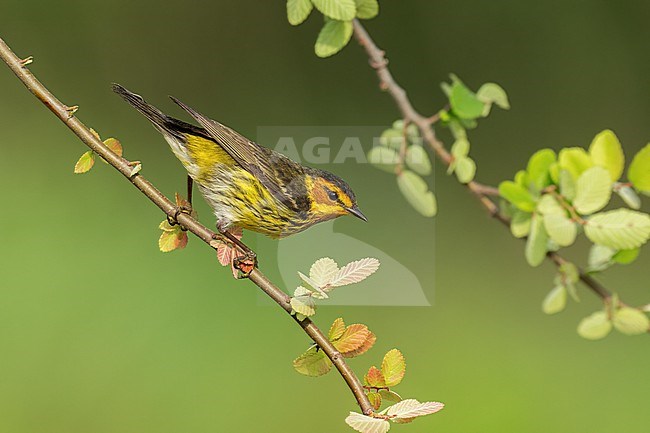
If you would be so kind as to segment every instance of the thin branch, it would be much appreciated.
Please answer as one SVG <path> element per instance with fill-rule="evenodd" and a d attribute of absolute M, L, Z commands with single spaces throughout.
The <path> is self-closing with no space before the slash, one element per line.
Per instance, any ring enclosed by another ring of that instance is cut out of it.
<path fill-rule="evenodd" d="M 432 118 L 421 115 L 413 106 L 405 91 L 395 80 L 388 67 L 388 62 L 385 56 L 385 52 L 379 48 L 359 21 L 354 19 L 354 36 L 366 52 L 371 66 L 374 68 L 380 81 L 380 88 L 387 91 L 393 98 L 403 118 L 417 125 L 422 134 L 424 139 L 438 158 L 445 166 L 449 166 L 454 159 L 441 141 L 436 136 L 432 124 Z M 508 227 L 511 221 L 499 212 L 499 208 L 488 196 L 493 195 L 498 195 L 498 191 L 491 187 L 472 181 L 465 185 L 480 202 L 490 215 Z M 579 269 L 580 279 L 587 287 L 604 300 L 611 298 L 611 293 L 592 277 L 583 270 Z M 562 256 L 554 252 L 550 252 L 547 256 L 552 262 L 559 266 L 566 261 Z"/>
<path fill-rule="evenodd" d="M 138 173 L 133 174 L 133 165 L 127 160 L 115 154 L 108 148 L 79 120 L 73 115 L 74 107 L 69 107 L 60 102 L 26 67 L 31 58 L 23 60 L 16 56 L 5 42 L 0 37 L 0 57 L 31 92 L 57 116 L 80 140 L 117 170 L 168 216 L 174 218 L 178 208 L 146 179 Z M 319 346 L 332 362 L 347 384 L 364 414 L 370 414 L 374 412 L 360 381 L 337 350 L 322 332 L 310 319 L 298 320 L 292 316 L 308 336 Z M 276 286 L 259 269 L 253 269 L 248 278 L 287 312 L 291 314 L 290 297 Z M 176 218 L 180 224 L 209 245 L 217 235 L 186 213 L 179 213 Z"/>

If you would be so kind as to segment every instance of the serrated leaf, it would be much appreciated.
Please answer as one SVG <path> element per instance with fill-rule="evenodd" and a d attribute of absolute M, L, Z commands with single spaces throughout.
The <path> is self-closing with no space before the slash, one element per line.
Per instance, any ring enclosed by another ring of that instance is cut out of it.
<path fill-rule="evenodd" d="M 302 286 L 298 286 L 294 292 L 294 294 L 290 301 L 290 305 L 294 311 L 306 317 L 314 316 L 315 312 L 315 304 L 314 299 L 311 291 Z"/>
<path fill-rule="evenodd" d="M 365 341 L 357 349 L 347 352 L 342 355 L 346 358 L 351 358 L 359 356 L 363 354 L 369 350 L 373 347 L 376 341 L 376 337 L 374 333 L 370 332 Z"/>
<path fill-rule="evenodd" d="M 604 338 L 611 332 L 612 324 L 609 320 L 605 311 L 598 311 L 582 319 L 577 330 L 579 335 L 585 339 L 596 340 Z"/>
<path fill-rule="evenodd" d="M 80 174 L 87 173 L 94 165 L 95 161 L 95 157 L 93 151 L 84 152 L 76 163 L 74 169 L 74 174 Z"/>
<path fill-rule="evenodd" d="M 178 250 L 182 249 L 186 246 L 188 241 L 187 232 L 181 230 L 179 226 L 174 226 L 175 229 L 172 231 L 163 231 L 160 236 L 158 244 L 160 251 L 165 252 L 170 252 L 174 250 Z"/>
<path fill-rule="evenodd" d="M 558 161 L 560 168 L 569 171 L 574 179 L 577 180 L 578 178 L 584 171 L 593 166 L 591 158 L 584 148 L 576 147 L 571 147 L 569 148 L 565 148 L 560 151 L 558 157 Z"/>
<path fill-rule="evenodd" d="M 634 156 L 627 173 L 628 180 L 632 183 L 635 189 L 646 195 L 650 195 L 650 142 Z"/>
<path fill-rule="evenodd" d="M 485 103 L 485 108 L 482 114 L 484 118 L 489 114 L 492 103 L 503 109 L 508 110 L 510 106 L 506 92 L 502 87 L 495 83 L 484 83 L 479 89 L 476 95 L 478 99 Z"/>
<path fill-rule="evenodd" d="M 608 268 L 613 264 L 612 259 L 616 251 L 612 248 L 607 247 L 602 245 L 595 244 L 590 247 L 588 259 L 588 268 L 587 268 L 589 272 L 599 272 L 604 270 Z"/>
<path fill-rule="evenodd" d="M 467 184 L 473 180 L 476 172 L 476 164 L 471 158 L 467 157 L 461 157 L 454 160 L 454 170 L 456 174 L 458 181 L 463 184 Z"/>
<path fill-rule="evenodd" d="M 544 227 L 549 237 L 561 247 L 565 247 L 574 243 L 577 235 L 577 225 L 564 214 L 554 213 L 556 214 L 549 214 L 544 216 Z"/>
<path fill-rule="evenodd" d="M 357 18 L 362 19 L 371 19 L 377 16 L 379 12 L 379 5 L 377 0 L 355 0 L 357 12 L 356 13 Z"/>
<path fill-rule="evenodd" d="M 177 230 L 176 226 L 174 226 L 170 225 L 168 220 L 166 219 L 159 224 L 159 228 L 164 231 L 171 232 Z"/>
<path fill-rule="evenodd" d="M 318 36 L 315 46 L 315 52 L 317 56 L 323 58 L 331 56 L 337 53 L 347 45 L 351 38 L 353 31 L 352 21 L 344 21 L 330 20 L 325 23 Z M 349 0 L 353 2 L 355 0 Z"/>
<path fill-rule="evenodd" d="M 546 314 L 555 314 L 565 309 L 567 298 L 567 291 L 564 286 L 558 285 L 548 293 L 544 300 L 542 304 L 542 311 Z"/>
<path fill-rule="evenodd" d="M 536 214 L 532 217 L 530 234 L 527 239 L 525 253 L 526 260 L 533 267 L 539 266 L 543 261 L 547 252 L 547 246 L 548 236 L 545 230 L 543 222 L 543 216 Z"/>
<path fill-rule="evenodd" d="M 379 393 L 385 401 L 391 401 L 397 403 L 403 400 L 400 395 L 390 390 L 382 389 L 378 391 Z"/>
<path fill-rule="evenodd" d="M 636 260 L 640 252 L 640 248 L 636 248 L 634 249 L 629 249 L 621 250 L 617 252 L 613 255 L 612 260 L 613 261 L 620 264 L 627 264 L 631 263 Z"/>
<path fill-rule="evenodd" d="M 461 119 L 475 119 L 482 116 L 486 104 L 478 99 L 476 95 L 468 88 L 456 77 L 452 75 L 452 83 L 449 98 L 450 104 L 455 114 Z"/>
<path fill-rule="evenodd" d="M 352 352 L 360 348 L 367 340 L 371 333 L 365 324 L 354 324 L 347 327 L 339 339 L 332 341 L 333 344 L 340 353 L 344 355 L 349 352 Z"/>
<path fill-rule="evenodd" d="M 433 193 L 429 191 L 426 182 L 419 176 L 413 172 L 405 169 L 397 178 L 398 187 L 402 194 L 415 210 L 426 217 L 433 217 L 437 212 L 437 205 L 435 197 Z"/>
<path fill-rule="evenodd" d="M 533 154 L 529 159 L 527 167 L 528 180 L 534 187 L 538 191 L 551 184 L 550 166 L 556 162 L 557 158 L 555 152 L 551 149 L 541 149 Z"/>
<path fill-rule="evenodd" d="M 349 416 L 344 420 L 348 425 L 355 430 L 362 433 L 386 433 L 390 428 L 390 423 L 384 419 L 371 417 L 361 414 L 353 412 L 350 412 Z"/>
<path fill-rule="evenodd" d="M 502 197 L 507 200 L 521 210 L 527 212 L 534 212 L 536 205 L 536 203 L 529 191 L 517 183 L 510 181 L 504 181 L 499 184 L 499 192 Z"/>
<path fill-rule="evenodd" d="M 355 283 L 362 281 L 375 272 L 379 268 L 380 262 L 374 258 L 366 258 L 351 262 L 340 269 L 337 272 L 331 280 L 329 284 L 332 287 L 338 287 Z"/>
<path fill-rule="evenodd" d="M 326 257 L 318 260 L 312 265 L 310 269 L 309 278 L 316 284 L 320 287 L 324 287 L 329 284 L 339 271 L 337 263 L 333 259 Z"/>
<path fill-rule="evenodd" d="M 313 280 L 309 277 L 298 271 L 299 276 L 304 282 L 315 290 L 313 294 L 314 297 L 320 299 L 327 299 L 328 297 L 327 293 L 324 290 L 324 288 L 319 286 L 317 282 Z"/>
<path fill-rule="evenodd" d="M 421 145 L 416 144 L 408 147 L 406 154 L 405 161 L 408 167 L 415 172 L 421 175 L 425 176 L 431 174 L 432 168 L 431 162 L 427 153 Z"/>
<path fill-rule="evenodd" d="M 383 413 L 392 418 L 401 419 L 409 419 L 430 414 L 436 413 L 444 408 L 444 404 L 439 402 L 427 402 L 421 403 L 414 399 L 406 399 L 389 407 L 381 413 Z"/>
<path fill-rule="evenodd" d="M 333 323 L 330 328 L 328 334 L 328 338 L 331 342 L 332 341 L 339 339 L 343 334 L 345 330 L 345 324 L 342 318 L 337 318 Z"/>
<path fill-rule="evenodd" d="M 321 376 L 329 372 L 332 366 L 332 364 L 323 351 L 319 350 L 314 346 L 293 361 L 293 366 L 296 371 L 304 375 L 314 377 Z"/>
<path fill-rule="evenodd" d="M 648 332 L 650 325 L 650 321 L 647 315 L 640 310 L 628 307 L 622 307 L 615 312 L 612 320 L 614 328 L 620 332 L 627 335 L 639 335 Z"/>
<path fill-rule="evenodd" d="M 530 231 L 531 223 L 531 218 L 532 214 L 518 210 L 516 210 L 513 215 L 511 221 L 510 225 L 511 233 L 517 238 L 522 238 L 528 236 Z"/>
<path fill-rule="evenodd" d="M 334 20 L 349 21 L 355 18 L 356 12 L 356 5 L 354 0 L 312 0 L 312 2 L 317 9 L 324 15 Z"/>
<path fill-rule="evenodd" d="M 604 130 L 595 136 L 589 148 L 589 153 L 592 160 L 595 165 L 605 168 L 609 173 L 612 181 L 616 181 L 621 177 L 624 167 L 624 163 L 625 159 L 622 147 L 616 135 L 610 130 Z"/>
<path fill-rule="evenodd" d="M 367 373 L 364 377 L 364 381 L 368 386 L 377 388 L 386 387 L 385 379 L 382 372 L 374 366 L 371 366 Z"/>
<path fill-rule="evenodd" d="M 632 249 L 637 248 L 646 243 L 650 235 L 650 216 L 644 213 L 625 209 L 618 209 L 611 211 L 605 212 L 593 215 L 586 221 L 585 228 L 585 234 L 594 243 L 606 246 L 617 250 L 622 249 Z"/>
<path fill-rule="evenodd" d="M 370 150 L 368 154 L 368 162 L 377 168 L 390 173 L 395 173 L 395 170 L 400 161 L 399 153 L 391 148 L 382 146 L 380 147 L 375 147 Z"/>
<path fill-rule="evenodd" d="M 381 407 L 382 399 L 381 395 L 379 393 L 375 392 L 368 392 L 367 395 L 369 401 L 373 408 L 373 409 L 377 410 Z"/>
<path fill-rule="evenodd" d="M 287 0 L 287 14 L 288 20 L 290 24 L 295 26 L 300 24 L 306 20 L 310 14 L 313 8 L 313 3 L 309 0 Z"/>
<path fill-rule="evenodd" d="M 614 190 L 629 207 L 638 211 L 641 207 L 641 199 L 637 194 L 634 189 L 626 185 L 616 184 Z"/>
<path fill-rule="evenodd" d="M 606 206 L 610 199 L 612 190 L 612 183 L 609 172 L 605 169 L 597 165 L 586 170 L 581 174 L 576 183 L 576 195 L 573 201 L 573 205 L 578 213 L 585 215 L 591 214 L 601 209 Z"/>
<path fill-rule="evenodd" d="M 406 364 L 404 357 L 398 349 L 391 349 L 384 357 L 381 365 L 381 369 L 385 382 L 386 386 L 391 387 L 398 385 L 402 380 L 405 374 Z"/>

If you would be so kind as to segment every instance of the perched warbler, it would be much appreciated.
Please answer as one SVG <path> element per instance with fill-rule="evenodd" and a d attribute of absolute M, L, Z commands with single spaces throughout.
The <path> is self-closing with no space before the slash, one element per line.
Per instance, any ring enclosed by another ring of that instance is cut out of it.
<path fill-rule="evenodd" d="M 258 232 L 273 238 L 281 238 L 300 232 L 317 223 L 350 214 L 367 221 L 357 205 L 355 195 L 347 183 L 337 176 L 326 171 L 304 166 L 279 153 L 251 141 L 230 128 L 204 116 L 173 97 L 171 99 L 193 117 L 202 127 L 195 126 L 168 116 L 144 101 L 142 97 L 117 84 L 112 89 L 151 121 L 155 128 L 161 133 L 198 187 L 217 218 L 217 227 L 222 233 L 237 227 Z"/>

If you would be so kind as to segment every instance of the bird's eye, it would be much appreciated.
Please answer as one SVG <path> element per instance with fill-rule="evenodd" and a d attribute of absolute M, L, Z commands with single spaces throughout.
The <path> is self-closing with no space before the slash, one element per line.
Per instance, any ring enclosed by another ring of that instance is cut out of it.
<path fill-rule="evenodd" d="M 338 194 L 334 191 L 329 191 L 328 194 L 329 199 L 332 201 L 338 201 Z"/>

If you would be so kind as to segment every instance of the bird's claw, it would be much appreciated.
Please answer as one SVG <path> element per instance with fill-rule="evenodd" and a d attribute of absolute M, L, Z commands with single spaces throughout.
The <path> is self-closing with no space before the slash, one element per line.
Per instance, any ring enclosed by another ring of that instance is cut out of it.
<path fill-rule="evenodd" d="M 168 215 L 167 218 L 168 223 L 172 226 L 179 225 L 184 232 L 188 230 L 178 222 L 178 218 L 180 214 L 186 214 L 192 216 L 192 208 L 184 206 L 177 206 L 174 211 L 174 215 Z"/>
<path fill-rule="evenodd" d="M 258 267 L 257 256 L 253 251 L 249 250 L 249 251 L 240 256 L 233 258 L 233 265 L 240 273 L 239 278 L 248 278 L 253 270 Z"/>

